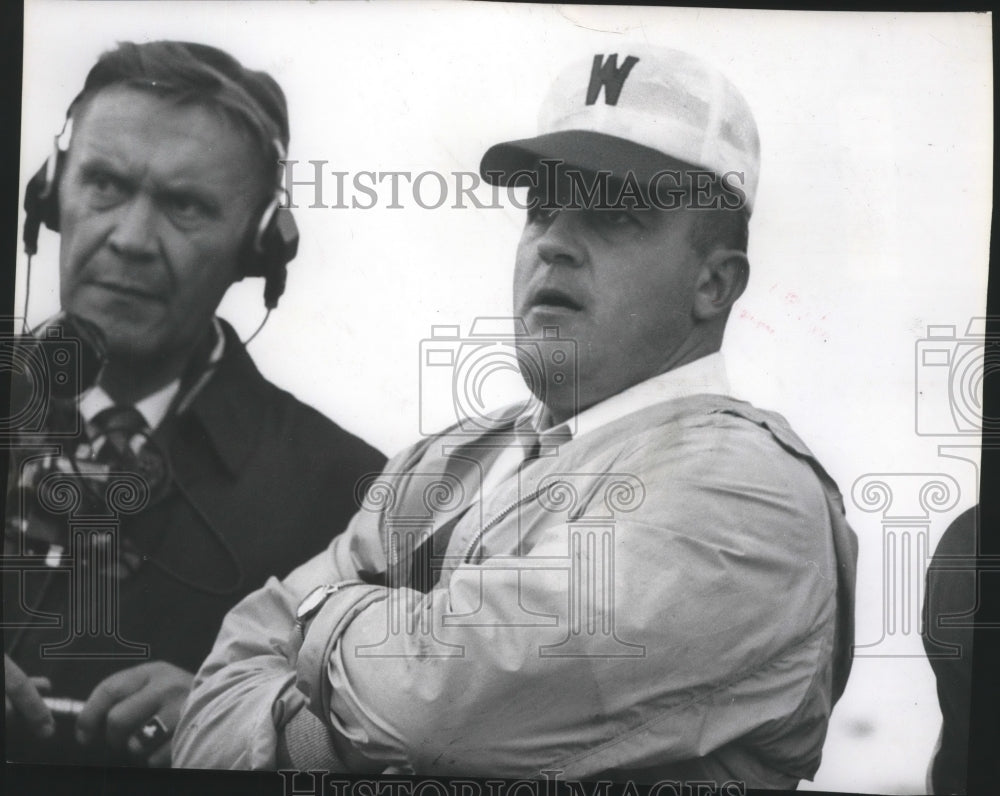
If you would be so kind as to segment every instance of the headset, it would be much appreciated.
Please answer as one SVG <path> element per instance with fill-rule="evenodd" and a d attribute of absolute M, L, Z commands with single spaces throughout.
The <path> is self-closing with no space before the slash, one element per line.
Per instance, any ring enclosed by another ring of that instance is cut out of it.
<path fill-rule="evenodd" d="M 240 257 L 241 271 L 240 277 L 265 277 L 264 302 L 268 312 L 275 308 L 285 289 L 287 276 L 287 264 L 297 255 L 299 238 L 298 228 L 291 212 L 284 204 L 285 192 L 281 182 L 282 172 L 280 164 L 285 158 L 284 146 L 276 138 L 273 142 L 278 168 L 278 177 L 273 196 L 262 212 L 253 236 L 248 240 Z M 29 258 L 36 253 L 39 231 L 42 224 L 56 233 L 60 230 L 58 187 L 65 165 L 67 150 L 60 147 L 59 143 L 66 131 L 66 127 L 56 138 L 53 153 L 28 182 L 24 198 L 25 221 L 23 233 L 24 249 Z M 67 124 L 71 128 L 72 118 L 68 117 Z"/>

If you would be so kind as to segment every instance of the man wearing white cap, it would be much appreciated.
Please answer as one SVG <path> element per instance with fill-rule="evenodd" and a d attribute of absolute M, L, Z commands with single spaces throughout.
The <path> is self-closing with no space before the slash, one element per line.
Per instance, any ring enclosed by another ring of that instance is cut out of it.
<path fill-rule="evenodd" d="M 530 207 L 516 258 L 514 300 L 524 351 L 557 338 L 575 343 L 575 379 L 544 368 L 528 380 L 543 407 L 532 436 L 510 418 L 474 435 L 461 424 L 400 454 L 369 491 L 366 506 L 327 550 L 280 583 L 274 579 L 231 612 L 188 700 L 174 746 L 175 766 L 326 769 L 349 772 L 654 781 L 744 782 L 750 788 L 788 788 L 816 773 L 832 705 L 843 691 L 850 667 L 856 541 L 836 486 L 781 417 L 731 398 L 719 350 L 728 313 L 747 280 L 746 225 L 755 194 L 760 156 L 756 130 L 746 102 L 723 76 L 684 52 L 630 49 L 590 56 L 559 76 L 543 108 L 541 136 L 490 148 L 480 169 L 495 184 L 531 184 Z M 396 522 L 416 505 L 426 513 L 415 533 Z"/>

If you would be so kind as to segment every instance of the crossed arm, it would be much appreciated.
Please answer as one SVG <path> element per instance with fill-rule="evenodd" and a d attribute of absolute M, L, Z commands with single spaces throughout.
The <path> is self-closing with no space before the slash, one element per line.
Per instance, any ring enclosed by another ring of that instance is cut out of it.
<path fill-rule="evenodd" d="M 543 564 L 567 553 L 566 525 L 548 527 L 518 560 L 498 556 L 456 569 L 446 583 L 428 593 L 366 585 L 351 586 L 333 594 L 300 641 L 293 619 L 296 605 L 315 585 L 354 579 L 359 571 L 385 568 L 381 544 L 358 518 L 327 550 L 280 582 L 273 579 L 229 613 L 212 654 L 198 674 L 174 743 L 174 764 L 187 767 L 275 768 L 283 735 L 300 711 L 308 709 L 324 723 L 332 749 L 346 770 L 536 777 L 546 767 L 581 776 L 625 765 L 696 758 L 744 735 L 788 720 L 823 674 L 832 634 L 835 582 L 831 547 L 816 524 L 828 509 L 811 474 L 793 467 L 779 493 L 765 484 L 751 500 L 753 470 L 688 480 L 672 469 L 647 475 L 672 487 L 650 510 L 617 525 L 613 617 L 605 609 L 593 615 L 599 629 L 613 623 L 615 638 L 581 655 L 563 645 L 571 638 L 568 573 Z"/>

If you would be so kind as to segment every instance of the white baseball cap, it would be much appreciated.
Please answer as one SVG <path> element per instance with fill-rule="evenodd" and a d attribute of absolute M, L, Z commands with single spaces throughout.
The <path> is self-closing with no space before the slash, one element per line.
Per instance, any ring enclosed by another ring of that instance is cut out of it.
<path fill-rule="evenodd" d="M 591 172 L 606 172 L 623 179 L 630 173 L 646 184 L 657 173 L 686 166 L 713 172 L 744 191 L 746 211 L 751 211 L 759 179 L 760 145 L 754 117 L 744 97 L 721 72 L 693 55 L 678 50 L 626 45 L 615 52 L 600 53 L 573 63 L 557 77 L 543 104 L 540 115 L 538 137 L 496 144 L 484 154 L 480 167 L 482 177 L 493 185 L 525 184 L 525 172 L 533 172 L 542 159 L 557 160 L 565 167 Z"/>

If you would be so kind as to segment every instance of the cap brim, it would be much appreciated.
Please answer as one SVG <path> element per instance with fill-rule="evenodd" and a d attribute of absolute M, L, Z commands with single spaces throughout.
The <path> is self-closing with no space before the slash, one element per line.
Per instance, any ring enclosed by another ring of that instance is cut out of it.
<path fill-rule="evenodd" d="M 696 167 L 671 157 L 659 151 L 616 136 L 584 130 L 569 130 L 545 134 L 532 138 L 501 143 L 493 146 L 483 155 L 480 166 L 480 175 L 487 183 L 502 186 L 529 186 L 533 184 L 532 177 L 538 170 L 542 161 L 555 161 L 559 169 L 576 169 L 589 174 L 604 172 L 617 179 L 626 180 L 630 174 L 641 184 L 646 184 L 653 176 L 666 170 L 692 169 Z"/>

